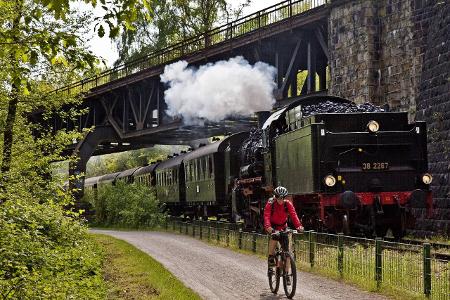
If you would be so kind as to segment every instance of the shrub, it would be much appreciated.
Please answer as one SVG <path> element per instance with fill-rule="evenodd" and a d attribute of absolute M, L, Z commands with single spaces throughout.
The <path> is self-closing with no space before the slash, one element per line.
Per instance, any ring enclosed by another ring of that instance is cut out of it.
<path fill-rule="evenodd" d="M 61 206 L 50 201 L 45 203 L 31 203 L 27 201 L 14 199 L 16 201 L 7 201 L 0 206 L 0 298 L 8 299 L 103 299 L 105 295 L 105 288 L 101 273 L 102 254 L 99 248 L 88 237 L 86 227 L 78 221 L 76 215 L 65 212 Z"/>
<path fill-rule="evenodd" d="M 91 203 L 95 211 L 95 221 L 96 225 L 109 226 L 119 226 L 135 228 L 142 227 L 154 227 L 163 223 L 167 215 L 163 212 L 164 208 L 157 200 L 154 189 L 142 184 L 135 183 L 131 184 L 126 184 L 122 182 L 117 182 L 115 186 L 110 185 L 104 186 L 100 186 L 96 196 L 94 192 L 90 192 L 85 195 L 85 200 Z"/>

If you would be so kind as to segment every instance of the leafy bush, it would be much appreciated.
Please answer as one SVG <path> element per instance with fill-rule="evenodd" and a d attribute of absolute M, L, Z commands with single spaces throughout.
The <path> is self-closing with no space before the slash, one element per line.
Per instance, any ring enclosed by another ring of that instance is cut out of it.
<path fill-rule="evenodd" d="M 95 211 L 95 221 L 96 225 L 109 226 L 119 226 L 135 228 L 142 227 L 155 227 L 166 221 L 166 215 L 163 211 L 164 207 L 157 200 L 154 189 L 142 184 L 135 183 L 131 184 L 126 184 L 120 181 L 114 186 L 110 185 L 104 186 L 100 186 L 96 194 L 91 191 L 85 194 L 85 200 L 91 203 Z"/>
<path fill-rule="evenodd" d="M 101 273 L 102 252 L 88 236 L 86 227 L 76 220 L 76 215 L 65 212 L 61 206 L 52 202 L 36 203 L 15 199 L 15 201 L 7 201 L 0 206 L 0 298 L 8 299 L 103 299 L 105 295 L 105 288 Z"/>

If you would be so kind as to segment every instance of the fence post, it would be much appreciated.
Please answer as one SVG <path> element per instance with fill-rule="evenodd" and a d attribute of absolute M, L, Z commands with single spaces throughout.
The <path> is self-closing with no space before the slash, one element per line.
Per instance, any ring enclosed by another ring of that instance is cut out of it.
<path fill-rule="evenodd" d="M 380 289 L 382 281 L 382 241 L 380 238 L 376 238 L 375 243 L 375 279 L 377 283 L 377 289 Z"/>
<path fill-rule="evenodd" d="M 226 241 L 227 247 L 229 247 L 230 239 L 230 229 L 227 229 L 226 232 Z"/>
<path fill-rule="evenodd" d="M 239 229 L 239 233 L 238 244 L 239 249 L 242 249 L 242 229 Z"/>
<path fill-rule="evenodd" d="M 255 232 L 253 232 L 252 241 L 252 250 L 255 254 L 256 252 L 256 245 L 257 233 Z"/>
<path fill-rule="evenodd" d="M 210 241 L 211 235 L 211 224 L 208 224 L 208 241 Z"/>
<path fill-rule="evenodd" d="M 314 267 L 315 251 L 315 233 L 312 229 L 308 234 L 309 248 L 309 255 L 310 265 L 312 269 Z"/>
<path fill-rule="evenodd" d="M 427 298 L 429 298 L 431 294 L 431 245 L 428 243 L 424 243 L 423 246 L 423 269 L 424 275 L 423 273 L 424 283 L 423 281 L 424 287 L 424 293 Z"/>
<path fill-rule="evenodd" d="M 292 17 L 292 0 L 290 0 L 289 3 L 289 17 Z"/>
<path fill-rule="evenodd" d="M 340 233 L 338 235 L 338 270 L 341 278 L 343 278 L 343 260 L 344 252 L 343 239 L 343 235 L 344 234 Z"/>
<path fill-rule="evenodd" d="M 203 238 L 203 223 L 204 222 L 200 223 L 200 225 L 199 232 L 200 230 L 199 234 L 201 241 Z"/>
<path fill-rule="evenodd" d="M 216 228 L 216 240 L 219 245 L 220 239 L 220 228 L 218 225 Z"/>

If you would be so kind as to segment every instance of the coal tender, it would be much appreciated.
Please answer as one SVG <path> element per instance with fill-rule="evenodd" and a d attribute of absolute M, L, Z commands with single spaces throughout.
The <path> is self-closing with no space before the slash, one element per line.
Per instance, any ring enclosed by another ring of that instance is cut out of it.
<path fill-rule="evenodd" d="M 248 227 L 261 228 L 262 209 L 273 188 L 280 185 L 285 186 L 290 192 L 289 196 L 307 229 L 370 236 L 384 236 L 390 227 L 396 239 L 404 236 L 406 228 L 414 226 L 414 212 L 430 211 L 432 200 L 429 186 L 433 178 L 427 171 L 427 147 L 426 126 L 424 122 L 408 123 L 407 112 L 388 112 L 369 103 L 358 105 L 339 97 L 321 96 L 300 100 L 271 114 L 260 129 L 252 131 L 249 138 L 241 147 L 241 166 L 240 178 L 236 182 L 233 199 L 235 210 L 232 215 L 244 218 Z"/>

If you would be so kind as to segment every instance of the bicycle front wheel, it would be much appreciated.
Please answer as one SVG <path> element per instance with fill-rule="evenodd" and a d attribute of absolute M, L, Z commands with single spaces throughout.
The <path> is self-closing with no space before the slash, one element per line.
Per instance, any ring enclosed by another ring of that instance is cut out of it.
<path fill-rule="evenodd" d="M 297 278 L 296 265 L 292 253 L 286 253 L 286 262 L 285 267 L 283 273 L 283 285 L 286 297 L 290 299 L 294 297 L 296 290 Z"/>
<path fill-rule="evenodd" d="M 278 263 L 278 259 L 277 258 L 275 266 L 269 266 L 268 269 L 268 274 L 269 286 L 272 293 L 277 294 L 279 287 L 281 274 L 280 273 L 280 269 L 281 268 L 277 267 Z"/>

